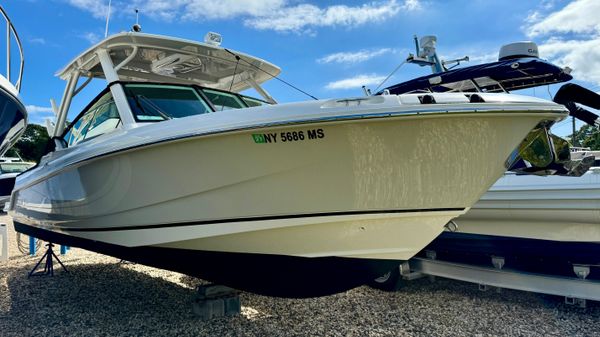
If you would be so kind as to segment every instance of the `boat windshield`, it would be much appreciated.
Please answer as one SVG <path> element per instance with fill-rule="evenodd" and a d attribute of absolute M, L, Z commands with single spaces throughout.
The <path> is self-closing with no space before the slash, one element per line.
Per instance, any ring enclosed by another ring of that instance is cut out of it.
<path fill-rule="evenodd" d="M 503 89 L 500 83 L 489 77 L 478 77 L 480 78 L 468 79 L 449 83 L 445 83 L 434 86 L 433 91 L 436 92 L 497 92 L 503 92 Z"/>
<path fill-rule="evenodd" d="M 240 96 L 243 101 L 250 107 L 254 107 L 266 105 L 268 105 L 270 104 L 266 102 L 258 99 L 246 96 Z"/>
<path fill-rule="evenodd" d="M 162 85 L 148 84 L 126 84 L 124 87 L 133 113 L 137 121 L 143 122 L 150 121 L 159 121 L 176 118 L 180 118 L 195 115 L 203 114 L 211 111 L 210 107 L 202 98 L 193 87 L 183 86 Z"/>
<path fill-rule="evenodd" d="M 20 173 L 25 171 L 33 166 L 33 164 L 31 163 L 17 163 L 13 162 L 11 163 L 0 163 L 0 172 L 1 174 L 10 173 Z"/>
<path fill-rule="evenodd" d="M 203 92 L 213 105 L 216 111 L 245 108 L 245 107 L 241 99 L 234 95 L 229 93 L 208 89 L 202 89 Z"/>
<path fill-rule="evenodd" d="M 270 104 L 265 101 L 234 93 L 194 86 L 184 85 L 137 83 L 131 83 L 123 85 L 129 104 L 137 122 L 153 122 L 202 114 L 211 112 L 260 106 Z"/>

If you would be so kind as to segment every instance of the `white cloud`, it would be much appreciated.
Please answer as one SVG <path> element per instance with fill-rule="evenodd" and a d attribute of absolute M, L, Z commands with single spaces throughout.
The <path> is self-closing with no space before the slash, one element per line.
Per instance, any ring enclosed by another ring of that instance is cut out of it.
<path fill-rule="evenodd" d="M 498 60 L 498 51 L 494 51 L 496 52 L 490 52 L 486 53 L 476 54 L 473 56 L 469 56 L 469 62 L 473 64 L 477 64 L 494 62 Z"/>
<path fill-rule="evenodd" d="M 553 38 L 547 41 L 543 44 L 539 46 L 540 55 L 553 61 L 562 66 L 570 66 L 573 70 L 573 75 L 576 79 L 598 84 L 600 84 L 600 37 L 584 40 L 565 40 L 557 38 Z"/>
<path fill-rule="evenodd" d="M 100 41 L 101 40 L 101 36 L 99 34 L 92 32 L 88 32 L 81 35 L 79 36 L 82 38 L 86 40 L 91 44 L 94 44 Z"/>
<path fill-rule="evenodd" d="M 27 105 L 26 108 L 27 112 L 32 114 L 39 113 L 43 113 L 52 112 L 52 108 L 50 107 L 44 107 L 33 105 Z"/>
<path fill-rule="evenodd" d="M 295 0 L 245 0 L 241 2 L 237 0 L 134 0 L 130 1 L 120 0 L 113 0 L 111 13 L 129 13 L 133 15 L 135 7 L 140 9 L 140 15 L 151 17 L 158 20 L 169 21 L 177 20 L 198 21 L 239 18 L 246 26 L 261 30 L 272 30 L 282 32 L 311 32 L 311 28 L 344 26 L 349 27 L 387 20 L 402 11 L 411 12 L 422 8 L 420 0 L 405 0 L 401 3 L 396 0 L 381 0 L 356 6 L 341 5 L 321 6 L 317 4 L 299 3 Z M 69 4 L 90 13 L 97 18 L 105 18 L 107 11 L 107 2 L 96 0 L 64 0 Z"/>
<path fill-rule="evenodd" d="M 404 4 L 403 6 L 405 10 L 413 11 L 414 10 L 418 10 L 422 9 L 422 4 L 421 6 L 420 0 L 405 0 Z"/>
<path fill-rule="evenodd" d="M 89 12 L 93 17 L 102 19 L 106 18 L 108 11 L 108 1 L 100 0 L 66 0 L 67 3 L 82 10 Z"/>
<path fill-rule="evenodd" d="M 294 32 L 302 32 L 314 27 L 326 27 L 345 26 L 352 27 L 374 22 L 379 22 L 384 21 L 396 15 L 402 10 L 412 11 L 416 9 L 415 1 L 408 1 L 408 5 L 404 4 L 402 5 L 398 4 L 396 0 L 391 0 L 383 2 L 373 2 L 354 7 L 343 5 L 337 5 L 321 8 L 311 4 L 301 4 L 290 7 L 284 7 L 244 21 L 245 25 L 261 30 L 273 30 L 281 32 L 289 31 Z"/>
<path fill-rule="evenodd" d="M 545 9 L 545 10 L 549 10 L 553 8 L 555 5 L 555 0 L 541 0 L 541 4 L 540 2 L 541 7 Z"/>
<path fill-rule="evenodd" d="M 570 3 L 560 10 L 554 12 L 544 17 L 538 12 L 533 12 L 528 18 L 530 24 L 526 29 L 527 36 L 534 37 L 550 33 L 592 33 L 597 32 L 600 28 L 600 20 L 598 20 L 598 13 L 600 13 L 600 1 L 596 0 L 577 0 Z"/>
<path fill-rule="evenodd" d="M 359 88 L 363 86 L 374 85 L 379 85 L 385 78 L 385 76 L 381 76 L 374 74 L 362 74 L 354 77 L 331 82 L 326 85 L 326 89 L 334 90 L 341 89 L 348 89 Z"/>
<path fill-rule="evenodd" d="M 54 114 L 51 107 L 47 107 L 32 105 L 26 105 L 26 109 L 28 113 L 28 123 L 44 124 L 46 118 L 53 118 Z"/>
<path fill-rule="evenodd" d="M 277 9 L 285 6 L 285 0 L 245 0 L 241 4 L 239 0 L 222 0 L 218 1 L 198 0 L 136 0 L 125 6 L 124 12 L 133 13 L 134 9 L 138 8 L 141 14 L 158 19 L 171 21 L 177 18 L 181 18 L 190 21 L 198 21 L 222 19 L 227 19 L 240 16 L 258 16 L 268 12 L 273 9 Z"/>
<path fill-rule="evenodd" d="M 285 0 L 244 0 L 242 5 L 239 0 L 202 1 L 195 0 L 197 1 L 188 1 L 186 8 L 185 19 L 215 19 L 230 18 L 240 16 L 252 16 L 252 17 L 265 15 L 275 9 L 279 9 L 285 7 Z"/>
<path fill-rule="evenodd" d="M 40 44 L 42 45 L 46 44 L 46 42 L 44 38 L 31 38 L 30 37 L 29 42 L 36 44 Z"/>
<path fill-rule="evenodd" d="M 369 50 L 362 50 L 355 52 L 340 52 L 324 56 L 316 61 L 319 63 L 325 64 L 330 63 L 349 63 L 351 64 L 363 62 L 373 58 L 394 51 L 390 48 L 379 48 L 381 49 Z"/>
<path fill-rule="evenodd" d="M 564 7 L 553 11 L 548 10 L 554 7 L 547 6 L 529 15 L 525 22 L 524 31 L 529 37 L 543 39 L 539 46 L 540 56 L 562 66 L 568 66 L 573 69 L 573 75 L 575 79 L 600 84 L 600 22 L 597 18 L 597 14 L 600 10 L 600 1 L 594 0 L 575 0 Z"/>

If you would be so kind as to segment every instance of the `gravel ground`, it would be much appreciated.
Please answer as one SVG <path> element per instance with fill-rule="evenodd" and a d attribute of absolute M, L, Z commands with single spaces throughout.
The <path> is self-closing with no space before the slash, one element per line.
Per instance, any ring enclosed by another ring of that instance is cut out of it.
<path fill-rule="evenodd" d="M 585 309 L 564 305 L 563 298 L 510 290 L 479 292 L 476 285 L 438 278 L 434 283 L 426 278 L 410 282 L 397 293 L 384 293 L 364 286 L 341 294 L 313 299 L 277 299 L 241 292 L 242 314 L 236 317 L 220 318 L 205 322 L 194 316 L 191 309 L 195 286 L 201 281 L 180 274 L 134 264 L 120 264 L 117 259 L 74 248 L 63 259 L 71 273 L 57 272 L 54 277 L 27 278 L 27 274 L 39 257 L 22 256 L 16 248 L 14 232 L 9 217 L 0 217 L 0 222 L 8 223 L 11 255 L 9 262 L 0 262 L 0 336 L 299 336 L 579 336 L 600 335 L 600 304 L 590 301 Z"/>

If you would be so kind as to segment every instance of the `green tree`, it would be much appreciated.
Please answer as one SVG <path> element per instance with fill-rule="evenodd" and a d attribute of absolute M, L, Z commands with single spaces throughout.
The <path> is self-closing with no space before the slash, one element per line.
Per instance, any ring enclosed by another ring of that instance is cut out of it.
<path fill-rule="evenodd" d="M 596 126 L 591 126 L 586 124 L 580 128 L 576 133 L 576 138 L 580 144 L 584 147 L 588 147 L 592 150 L 600 150 L 600 128 Z"/>
<path fill-rule="evenodd" d="M 28 124 L 22 136 L 12 148 L 8 150 L 5 156 L 16 156 L 17 153 L 23 160 L 39 162 L 40 158 L 44 155 L 50 138 L 45 127 L 37 124 Z"/>

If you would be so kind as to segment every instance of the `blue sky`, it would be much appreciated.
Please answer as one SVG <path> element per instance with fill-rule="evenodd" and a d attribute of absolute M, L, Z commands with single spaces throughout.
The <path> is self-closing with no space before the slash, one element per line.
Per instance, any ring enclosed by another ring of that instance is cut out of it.
<path fill-rule="evenodd" d="M 325 98 L 363 95 L 360 86 L 364 84 L 373 89 L 413 51 L 412 35 L 438 35 L 438 54 L 447 59 L 468 55 L 472 59 L 464 66 L 495 60 L 500 46 L 514 41 L 533 40 L 539 44 L 541 57 L 572 68 L 577 82 L 595 91 L 600 91 L 600 20 L 595 18 L 600 11 L 600 0 L 563 1 L 559 0 L 517 1 L 454 0 L 450 1 L 419 0 L 344 1 L 262 0 L 113 0 L 109 34 L 127 31 L 135 21 L 134 8 L 140 9 L 140 23 L 145 33 L 160 34 L 202 41 L 206 32 L 213 31 L 223 35 L 223 46 L 265 59 L 281 67 L 281 77 L 317 97 Z M 82 51 L 104 37 L 108 0 L 13 0 L 3 4 L 17 29 L 24 46 L 26 60 L 22 97 L 29 109 L 31 122 L 41 123 L 45 117 L 51 116 L 49 98 L 60 100 L 65 84 L 53 75 Z M 280 102 L 300 101 L 308 98 L 274 80 L 265 87 Z M 389 85 L 429 73 L 429 69 L 406 64 L 388 81 Z M 91 88 L 83 91 L 73 103 L 70 114 L 75 115 L 105 86 L 98 80 Z M 570 133 L 570 122 L 563 122 L 554 131 L 561 136 Z M 538 88 L 523 93 L 548 98 L 548 89 Z M 558 87 L 549 87 L 553 94 Z"/>

